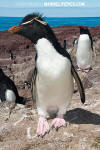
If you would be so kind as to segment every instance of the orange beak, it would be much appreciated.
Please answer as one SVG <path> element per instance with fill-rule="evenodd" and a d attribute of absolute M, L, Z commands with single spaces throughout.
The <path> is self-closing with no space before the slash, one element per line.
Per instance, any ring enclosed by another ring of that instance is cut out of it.
<path fill-rule="evenodd" d="M 7 31 L 11 33 L 16 33 L 22 29 L 22 26 L 13 26 Z"/>

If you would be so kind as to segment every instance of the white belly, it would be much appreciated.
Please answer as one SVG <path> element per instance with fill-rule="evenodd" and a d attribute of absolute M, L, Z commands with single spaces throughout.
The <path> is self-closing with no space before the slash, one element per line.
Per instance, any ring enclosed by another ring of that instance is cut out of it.
<path fill-rule="evenodd" d="M 77 50 L 76 55 L 76 59 L 78 67 L 84 68 L 88 68 L 89 67 L 92 65 L 92 53 L 91 46 L 91 42 L 88 35 L 84 34 L 79 37 L 79 38 Z"/>
<path fill-rule="evenodd" d="M 15 102 L 16 98 L 15 93 L 11 90 L 7 89 L 5 93 L 5 95 L 6 101 L 11 102 Z"/>
<path fill-rule="evenodd" d="M 37 87 L 37 96 L 38 94 L 37 100 L 37 104 L 40 110 L 42 107 L 46 112 L 48 108 L 53 107 L 58 108 L 59 110 L 64 108 L 68 106 L 71 100 L 73 92 L 73 81 L 71 73 L 71 65 L 70 61 L 66 58 L 57 53 L 56 50 L 52 50 L 48 57 L 43 57 L 43 53 L 42 52 L 42 58 L 40 53 L 40 55 L 38 54 L 37 66 L 38 70 Z M 63 111 L 62 109 L 61 111 Z"/>

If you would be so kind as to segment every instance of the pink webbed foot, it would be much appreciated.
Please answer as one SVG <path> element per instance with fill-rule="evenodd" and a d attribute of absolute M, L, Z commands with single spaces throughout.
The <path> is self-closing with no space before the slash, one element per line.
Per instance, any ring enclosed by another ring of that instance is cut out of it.
<path fill-rule="evenodd" d="M 90 68 L 87 68 L 83 70 L 83 72 L 88 73 L 90 70 Z"/>
<path fill-rule="evenodd" d="M 82 71 L 82 69 L 80 68 L 78 68 L 77 71 Z"/>
<path fill-rule="evenodd" d="M 51 124 L 51 127 L 54 127 L 57 131 L 58 129 L 59 128 L 62 126 L 66 126 L 66 121 L 64 119 L 63 115 L 60 115 L 55 118 L 53 120 Z"/>
<path fill-rule="evenodd" d="M 49 125 L 46 118 L 42 117 L 40 117 L 38 123 L 37 131 L 37 135 L 43 137 L 45 134 L 49 132 Z"/>

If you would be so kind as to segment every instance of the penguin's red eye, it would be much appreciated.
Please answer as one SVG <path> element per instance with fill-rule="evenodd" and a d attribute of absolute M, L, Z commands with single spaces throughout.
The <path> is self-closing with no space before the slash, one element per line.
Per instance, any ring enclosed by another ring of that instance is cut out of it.
<path fill-rule="evenodd" d="M 32 27 L 32 24 L 29 24 L 29 27 Z"/>

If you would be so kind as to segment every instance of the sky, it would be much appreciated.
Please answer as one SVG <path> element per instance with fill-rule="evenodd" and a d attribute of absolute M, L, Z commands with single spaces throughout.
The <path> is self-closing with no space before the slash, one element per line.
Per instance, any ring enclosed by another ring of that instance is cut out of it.
<path fill-rule="evenodd" d="M 7 16 L 18 17 L 22 17 L 30 13 L 35 12 L 39 12 L 45 16 L 48 17 L 100 17 L 100 0 L 2 0 L 4 1 L 0 1 L 0 16 Z"/>

